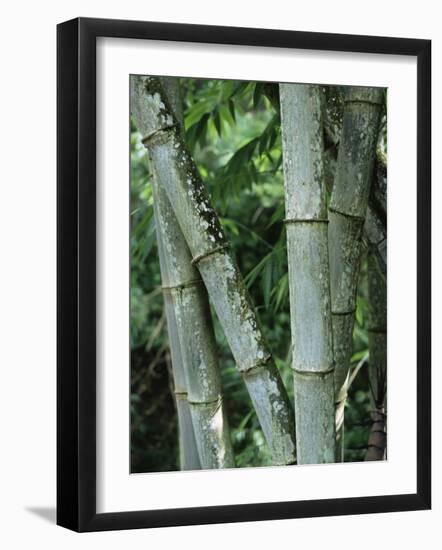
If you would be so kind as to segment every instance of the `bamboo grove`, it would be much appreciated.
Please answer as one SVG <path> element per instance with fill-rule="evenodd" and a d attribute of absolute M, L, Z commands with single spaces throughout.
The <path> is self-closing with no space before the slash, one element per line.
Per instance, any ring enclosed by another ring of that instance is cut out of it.
<path fill-rule="evenodd" d="M 177 430 L 179 469 L 188 470 L 264 465 L 316 464 L 356 460 L 382 460 L 387 456 L 386 363 L 386 90 L 374 88 L 195 80 L 168 77 L 130 76 L 132 140 L 131 167 L 131 327 L 132 349 L 144 349 L 140 359 L 132 358 L 132 444 L 146 457 L 152 423 L 163 415 L 153 415 L 162 394 L 155 389 L 155 379 L 168 364 L 177 420 L 160 431 Z M 147 292 L 153 273 L 147 270 L 154 248 L 158 253 L 161 281 Z M 152 301 L 163 298 L 157 307 L 161 318 L 147 335 L 146 326 Z M 134 470 L 174 469 L 171 465 L 161 468 L 140 459 Z M 169 338 L 148 358 L 145 350 L 153 350 L 165 327 Z M 160 458 L 163 443 L 160 437 L 157 447 Z"/>

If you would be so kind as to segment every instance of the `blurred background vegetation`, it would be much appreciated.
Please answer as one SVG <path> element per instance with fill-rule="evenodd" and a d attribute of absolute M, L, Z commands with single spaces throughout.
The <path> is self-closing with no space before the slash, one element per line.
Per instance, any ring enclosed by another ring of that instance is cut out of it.
<path fill-rule="evenodd" d="M 277 84 L 191 79 L 180 79 L 184 105 L 186 141 L 210 194 L 257 309 L 264 332 L 291 399 L 293 400 L 293 384 L 290 369 L 290 327 L 286 247 L 284 224 L 284 198 L 278 93 Z M 163 305 L 147 153 L 140 141 L 140 136 L 132 125 L 131 130 L 131 435 L 131 472 L 169 471 L 178 469 L 177 424 L 166 323 Z M 270 456 L 245 386 L 235 368 L 232 356 L 217 319 L 213 314 L 221 370 L 225 407 L 229 422 L 237 467 L 270 465 Z M 366 258 L 362 259 L 354 338 L 353 368 L 361 366 L 350 389 L 345 416 L 345 461 L 363 461 L 370 427 L 370 394 L 367 374 L 368 342 L 366 327 Z M 342 120 L 342 92 L 339 87 L 324 87 L 328 115 L 332 120 L 328 134 Z M 325 145 L 331 149 L 335 146 L 326 136 Z"/>

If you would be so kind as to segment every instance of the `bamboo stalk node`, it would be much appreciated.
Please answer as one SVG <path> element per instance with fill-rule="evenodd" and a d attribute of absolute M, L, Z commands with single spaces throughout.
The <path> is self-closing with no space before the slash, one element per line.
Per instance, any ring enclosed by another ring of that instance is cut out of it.
<path fill-rule="evenodd" d="M 328 209 L 329 211 L 347 218 L 349 218 L 364 222 L 366 217 L 357 215 L 342 211 L 332 206 L 330 204 Z"/>
<path fill-rule="evenodd" d="M 163 138 L 167 136 L 168 131 L 178 126 L 176 124 L 170 124 L 160 128 L 155 129 L 149 133 L 141 139 L 142 144 L 147 148 L 161 140 Z"/>
<path fill-rule="evenodd" d="M 373 328 L 367 328 L 367 332 L 374 334 L 385 334 L 387 331 L 386 327 L 375 327 Z"/>
<path fill-rule="evenodd" d="M 351 86 L 346 89 L 346 93 L 344 95 L 344 104 L 352 103 L 365 104 L 372 105 L 378 107 L 382 104 L 384 94 L 382 88 L 371 87 L 361 86 Z"/>
<path fill-rule="evenodd" d="M 381 105 L 381 102 L 378 102 L 370 100 L 358 98 L 351 98 L 344 100 L 344 105 L 351 104 L 365 104 L 372 105 L 378 107 Z"/>
<path fill-rule="evenodd" d="M 332 311 L 332 315 L 341 316 L 351 315 L 355 314 L 356 310 L 356 308 L 353 308 L 353 309 L 345 311 Z"/>
<path fill-rule="evenodd" d="M 175 290 L 180 290 L 193 286 L 197 285 L 202 283 L 202 279 L 195 279 L 187 282 L 169 286 L 162 286 L 161 289 L 164 292 L 171 292 Z"/>
<path fill-rule="evenodd" d="M 206 252 L 198 255 L 193 258 L 191 262 L 192 266 L 197 264 L 201 261 L 212 255 L 223 251 L 229 247 L 229 243 L 225 243 Z"/>
<path fill-rule="evenodd" d="M 329 223 L 329 220 L 324 218 L 285 218 L 282 222 L 286 224 L 305 223 Z"/>
<path fill-rule="evenodd" d="M 248 366 L 237 365 L 239 371 L 243 374 L 249 373 L 254 370 L 264 367 L 272 360 L 272 355 L 268 355 L 261 359 Z"/>
<path fill-rule="evenodd" d="M 189 404 L 196 406 L 204 406 L 219 403 L 220 407 L 223 401 L 222 396 L 218 397 L 210 400 L 204 401 L 203 400 L 199 401 L 188 400 Z"/>
<path fill-rule="evenodd" d="M 325 370 L 304 370 L 296 368 L 292 366 L 292 370 L 297 374 L 304 376 L 325 376 L 329 374 L 334 372 L 334 366 L 331 367 Z"/>

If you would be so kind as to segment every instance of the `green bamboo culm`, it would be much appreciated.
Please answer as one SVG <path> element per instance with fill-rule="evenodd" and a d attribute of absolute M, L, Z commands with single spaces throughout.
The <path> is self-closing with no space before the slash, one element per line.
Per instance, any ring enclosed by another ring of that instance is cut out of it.
<path fill-rule="evenodd" d="M 192 263 L 199 270 L 231 349 L 238 369 L 243 376 L 267 442 L 271 451 L 273 464 L 289 464 L 295 462 L 295 440 L 294 417 L 285 388 L 263 337 L 256 314 L 236 263 L 228 249 L 228 244 L 217 216 L 211 205 L 197 169 L 185 145 L 159 79 L 154 77 L 131 76 L 131 103 L 134 120 L 143 137 L 143 142 L 149 150 L 149 154 L 159 187 L 165 190 L 193 258 Z"/>
<path fill-rule="evenodd" d="M 196 466 L 195 453 L 201 468 L 205 469 L 234 467 L 234 460 L 227 421 L 222 402 L 220 375 L 216 352 L 216 345 L 207 294 L 198 271 L 191 263 L 192 257 L 164 189 L 158 183 L 155 168 L 153 165 L 153 186 L 154 208 L 164 299 L 171 347 L 179 425 L 180 452 L 182 469 L 192 469 Z M 181 129 L 183 124 L 179 83 L 175 78 L 163 78 L 162 83 Z"/>
<path fill-rule="evenodd" d="M 332 330 L 330 297 L 326 194 L 323 167 L 323 131 L 321 109 L 321 89 L 317 85 L 280 84 L 280 90 L 285 190 L 286 222 L 292 345 L 292 365 L 294 376 L 295 409 L 298 464 L 314 464 L 335 462 L 335 422 Z"/>
<path fill-rule="evenodd" d="M 369 253 L 367 261 L 368 283 L 368 333 L 369 355 L 369 383 L 371 391 L 372 408 L 371 417 L 372 422 L 365 461 L 385 459 L 386 447 L 386 423 L 387 419 L 386 412 L 387 364 L 387 287 L 386 282 L 379 270 L 379 266 L 375 254 Z"/>
<path fill-rule="evenodd" d="M 383 91 L 381 88 L 350 87 L 345 90 L 345 109 L 334 183 L 329 208 L 329 250 L 335 373 L 337 448 L 338 460 L 343 460 L 343 431 L 344 409 L 347 395 L 345 383 L 349 370 L 352 348 L 352 341 L 360 260 L 361 240 L 373 172 Z"/>

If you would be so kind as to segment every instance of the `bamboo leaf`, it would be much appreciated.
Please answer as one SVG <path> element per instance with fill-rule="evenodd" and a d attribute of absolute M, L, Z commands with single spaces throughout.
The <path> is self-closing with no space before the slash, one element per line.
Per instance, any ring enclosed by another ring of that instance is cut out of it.
<path fill-rule="evenodd" d="M 235 107 L 233 100 L 230 98 L 229 97 L 228 106 L 229 110 L 231 114 L 233 120 L 236 122 L 236 118 Z"/>
<path fill-rule="evenodd" d="M 253 97 L 253 109 L 257 109 L 263 93 L 263 83 L 260 82 L 256 82 Z"/>
<path fill-rule="evenodd" d="M 281 202 L 277 207 L 271 217 L 270 221 L 267 226 L 268 229 L 270 227 L 277 223 L 281 223 L 283 221 L 284 217 L 285 210 L 285 206 L 283 202 Z"/>
<path fill-rule="evenodd" d="M 269 261 L 272 254 L 273 254 L 273 250 L 263 258 L 246 276 L 244 280 L 248 288 L 250 288 L 265 267 L 267 262 Z"/>
<path fill-rule="evenodd" d="M 222 82 L 221 87 L 221 97 L 222 101 L 224 101 L 228 100 L 231 96 L 233 92 L 234 88 L 234 81 L 230 80 L 226 80 Z"/>
<path fill-rule="evenodd" d="M 281 307 L 281 306 L 287 302 L 288 296 L 288 273 L 285 273 L 280 279 L 275 289 L 274 288 L 275 302 L 274 308 L 277 312 Z"/>
<path fill-rule="evenodd" d="M 241 81 L 235 85 L 233 90 L 231 96 L 232 97 L 236 95 L 239 95 L 246 90 L 246 89 L 249 85 L 249 82 Z"/>
<path fill-rule="evenodd" d="M 217 132 L 220 138 L 222 135 L 222 127 L 220 115 L 218 108 L 213 113 L 213 121 Z"/>
<path fill-rule="evenodd" d="M 264 268 L 262 280 L 262 287 L 264 299 L 264 303 L 267 309 L 269 307 L 271 291 L 272 287 L 273 265 L 273 260 L 271 255 Z"/>

